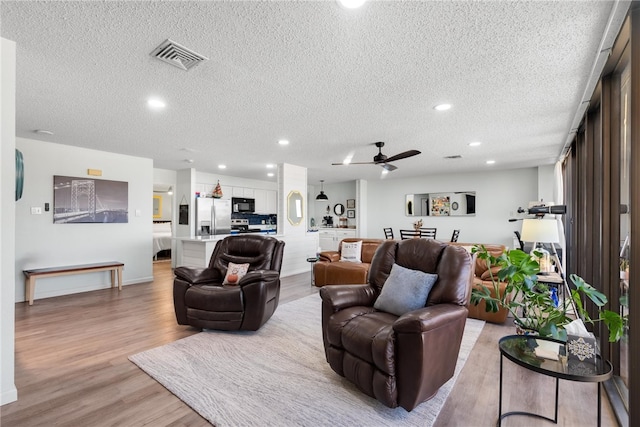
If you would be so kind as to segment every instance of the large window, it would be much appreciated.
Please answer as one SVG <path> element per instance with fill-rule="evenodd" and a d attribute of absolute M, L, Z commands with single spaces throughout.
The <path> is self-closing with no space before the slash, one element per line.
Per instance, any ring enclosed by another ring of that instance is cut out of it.
<path fill-rule="evenodd" d="M 596 88 L 564 164 L 566 203 L 567 273 L 576 273 L 608 296 L 609 304 L 607 308 L 629 316 L 629 326 L 620 342 L 608 343 L 606 339 L 601 339 L 601 353 L 603 358 L 610 360 L 614 368 L 614 378 L 604 386 L 621 425 L 636 425 L 640 417 L 640 408 L 637 404 L 640 390 L 640 370 L 632 363 L 640 353 L 640 338 L 637 333 L 640 323 L 633 315 L 640 307 L 639 276 L 633 272 L 640 271 L 640 233 L 634 230 L 640 229 L 640 117 L 640 5 L 633 6 L 613 48 L 603 74 Z M 606 337 L 606 332 L 600 324 L 593 332 L 600 337 Z"/>

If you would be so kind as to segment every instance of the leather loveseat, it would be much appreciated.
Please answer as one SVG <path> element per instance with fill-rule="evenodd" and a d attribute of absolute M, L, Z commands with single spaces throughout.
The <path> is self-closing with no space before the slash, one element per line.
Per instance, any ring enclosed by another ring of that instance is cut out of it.
<path fill-rule="evenodd" d="M 366 284 L 371 261 L 375 252 L 384 239 L 344 238 L 340 243 L 337 251 L 324 251 L 319 254 L 319 259 L 314 266 L 314 280 L 315 286 L 321 287 L 327 285 L 350 284 Z M 362 241 L 360 259 L 360 263 L 341 261 L 342 243 L 352 243 Z"/>
<path fill-rule="evenodd" d="M 477 305 L 469 304 L 469 317 L 486 321 L 492 323 L 496 323 L 501 324 L 505 322 L 509 313 L 506 308 L 501 308 L 496 312 L 487 312 L 485 302 L 481 301 Z M 491 279 L 491 276 L 485 260 L 477 258 L 474 267 L 474 288 L 480 289 L 482 284 L 490 290 L 492 297 L 496 297 Z M 495 257 L 500 256 L 506 249 L 505 245 L 491 244 L 455 243 L 450 243 L 451 245 L 462 246 L 469 250 L 474 246 L 479 245 L 483 245 L 489 254 Z M 499 291 L 501 296 L 505 293 L 506 283 L 500 281 L 499 286 Z M 494 279 L 497 280 L 497 273 L 501 268 L 494 266 L 491 268 Z"/>
<path fill-rule="evenodd" d="M 399 406 L 409 411 L 435 395 L 441 386 L 453 376 L 466 322 L 473 271 L 473 258 L 465 249 L 431 239 L 412 239 L 401 241 L 388 240 L 381 244 L 372 261 L 367 285 L 326 286 L 319 290 L 322 301 L 322 328 L 326 359 L 333 370 L 353 383 L 364 393 L 393 408 Z M 391 279 L 397 266 L 419 276 L 437 274 L 427 295 L 426 301 L 409 291 L 407 300 L 412 302 L 409 311 L 384 309 L 379 303 L 384 295 L 403 293 L 408 289 L 415 289 L 406 275 L 399 283 Z M 385 291 L 386 286 L 394 291 Z"/>

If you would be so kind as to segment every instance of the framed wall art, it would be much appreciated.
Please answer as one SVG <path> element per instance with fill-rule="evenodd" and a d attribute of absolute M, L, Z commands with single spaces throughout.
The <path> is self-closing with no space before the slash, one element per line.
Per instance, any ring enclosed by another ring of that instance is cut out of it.
<path fill-rule="evenodd" d="M 355 209 L 355 199 L 347 199 L 347 209 Z"/>
<path fill-rule="evenodd" d="M 64 176 L 53 176 L 53 183 L 54 200 L 53 207 L 53 223 L 128 223 L 128 182 Z"/>
<path fill-rule="evenodd" d="M 355 218 L 355 210 L 347 210 L 347 217 L 350 218 Z"/>

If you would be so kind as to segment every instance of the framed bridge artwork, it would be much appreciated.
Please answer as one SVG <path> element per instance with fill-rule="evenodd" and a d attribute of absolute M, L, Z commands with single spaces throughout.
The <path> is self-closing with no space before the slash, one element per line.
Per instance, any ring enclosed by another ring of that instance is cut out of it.
<path fill-rule="evenodd" d="M 62 223 L 128 223 L 128 182 L 64 176 L 53 176 L 54 199 L 53 208 L 53 224 Z"/>

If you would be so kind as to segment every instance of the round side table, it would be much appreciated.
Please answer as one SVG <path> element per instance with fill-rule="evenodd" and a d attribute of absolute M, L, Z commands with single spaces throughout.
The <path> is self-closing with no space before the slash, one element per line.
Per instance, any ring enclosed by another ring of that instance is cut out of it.
<path fill-rule="evenodd" d="M 314 276 L 314 264 L 318 261 L 318 257 L 310 257 L 305 260 L 310 263 L 311 267 L 311 277 L 310 282 L 311 286 L 314 286 L 315 285 Z"/>
<path fill-rule="evenodd" d="M 566 354 L 563 342 L 549 338 L 524 335 L 510 335 L 500 339 L 499 348 L 501 356 L 500 361 L 499 417 L 496 424 L 499 427 L 503 419 L 509 416 L 515 415 L 532 416 L 558 424 L 558 416 L 559 379 L 582 382 L 597 382 L 597 426 L 601 426 L 601 383 L 611 378 L 613 369 L 610 362 L 602 359 L 598 355 L 595 363 L 576 361 L 560 356 Z M 554 418 L 538 414 L 522 411 L 513 411 L 502 414 L 503 372 L 503 361 L 505 357 L 512 362 L 524 368 L 556 379 L 555 390 L 555 399 Z M 559 351 L 558 360 L 547 359 L 536 356 L 534 349 L 545 342 L 555 343 Z"/>

